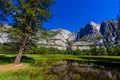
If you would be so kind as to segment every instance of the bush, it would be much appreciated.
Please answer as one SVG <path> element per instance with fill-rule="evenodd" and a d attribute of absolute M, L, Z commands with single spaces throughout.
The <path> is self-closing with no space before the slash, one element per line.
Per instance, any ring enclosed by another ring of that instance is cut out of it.
<path fill-rule="evenodd" d="M 3 43 L 5 44 L 0 44 L 0 54 L 14 54 L 18 52 L 18 48 L 17 44 L 11 43 Z"/>

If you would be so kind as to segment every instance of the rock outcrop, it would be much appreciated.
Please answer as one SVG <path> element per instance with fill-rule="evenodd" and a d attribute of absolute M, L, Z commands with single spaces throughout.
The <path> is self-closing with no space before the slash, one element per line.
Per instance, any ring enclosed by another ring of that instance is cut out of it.
<path fill-rule="evenodd" d="M 87 40 L 92 40 L 95 41 L 92 39 L 95 39 L 99 37 L 100 35 L 101 37 L 100 28 L 100 24 L 97 24 L 93 22 L 88 23 L 85 27 L 84 27 L 80 29 L 78 33 L 77 40 L 79 40 L 85 37 L 89 39 Z"/>
<path fill-rule="evenodd" d="M 72 35 L 73 37 L 73 33 L 67 30 L 61 29 L 55 29 L 51 31 L 57 33 L 53 36 L 46 39 L 40 39 L 38 43 L 40 47 L 51 47 L 63 50 L 66 50 L 68 46 L 68 41 L 69 43 L 68 39 L 71 40 L 73 40 L 75 38 L 71 39 L 73 38 L 69 39 Z"/>
<path fill-rule="evenodd" d="M 90 48 L 95 47 L 100 48 L 100 47 L 104 48 L 109 46 L 113 47 L 111 46 L 119 46 L 120 44 L 120 29 L 118 27 L 118 21 L 116 20 L 106 20 L 108 21 L 104 21 L 100 24 L 98 24 L 94 22 L 90 22 L 87 24 L 82 28 L 75 33 L 70 32 L 70 31 L 59 28 L 60 29 L 55 29 L 50 31 L 50 33 L 57 33 L 52 36 L 44 39 L 40 39 L 37 43 L 39 46 L 40 47 L 51 47 L 63 50 L 70 49 L 74 50 L 79 49 L 83 50 L 84 49 L 92 49 Z M 1 36 L 0 42 L 2 43 L 7 42 L 8 37 L 4 37 L 8 34 L 4 34 L 0 33 L 0 38 Z M 4 40 L 6 41 L 3 41 Z"/>
<path fill-rule="evenodd" d="M 103 36 L 104 45 L 105 44 L 107 45 L 105 46 L 119 45 L 120 45 L 120 30 L 118 28 L 118 21 L 116 20 L 107 20 L 109 21 L 105 21 L 101 24 L 100 31 Z"/>

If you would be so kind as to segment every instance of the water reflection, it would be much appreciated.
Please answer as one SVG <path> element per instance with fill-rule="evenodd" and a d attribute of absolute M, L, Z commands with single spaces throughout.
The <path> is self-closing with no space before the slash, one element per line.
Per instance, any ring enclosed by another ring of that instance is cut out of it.
<path fill-rule="evenodd" d="M 120 74 L 119 69 L 112 68 L 107 66 L 108 67 L 101 65 L 99 65 L 91 63 L 87 64 L 89 63 L 80 63 L 73 61 L 59 61 L 55 63 L 54 63 L 51 68 L 50 73 L 58 76 L 58 80 L 120 80 Z"/>

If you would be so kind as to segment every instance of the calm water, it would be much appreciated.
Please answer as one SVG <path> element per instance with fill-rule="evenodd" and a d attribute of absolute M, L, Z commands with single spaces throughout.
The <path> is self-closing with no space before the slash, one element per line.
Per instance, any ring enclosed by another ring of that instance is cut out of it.
<path fill-rule="evenodd" d="M 116 67 L 117 65 L 112 66 L 112 64 L 106 64 L 100 65 L 102 64 L 85 63 L 80 63 L 73 61 L 59 61 L 55 63 L 54 63 L 51 68 L 50 70 L 50 74 L 53 74 L 58 76 L 58 80 L 120 80 L 120 71 L 119 67 Z"/>

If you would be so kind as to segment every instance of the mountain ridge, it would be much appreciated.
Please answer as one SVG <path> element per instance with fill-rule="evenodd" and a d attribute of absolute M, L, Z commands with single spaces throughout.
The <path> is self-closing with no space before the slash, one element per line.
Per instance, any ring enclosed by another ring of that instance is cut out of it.
<path fill-rule="evenodd" d="M 71 32 L 68 30 L 67 30 L 60 28 L 51 30 L 51 32 L 56 32 L 57 34 L 51 37 L 45 39 L 41 39 L 37 42 L 39 45 L 39 47 L 51 47 L 63 50 L 71 50 L 82 49 L 80 50 L 87 49 L 91 49 L 93 47 L 101 48 L 105 48 L 109 46 L 116 46 L 120 45 L 120 30 L 118 30 L 118 21 L 116 20 L 105 20 L 107 21 L 103 21 L 101 24 L 97 23 L 96 23 L 92 21 L 88 23 L 82 28 L 76 32 L 75 33 Z M 0 39 L 1 44 L 2 43 Z"/>

